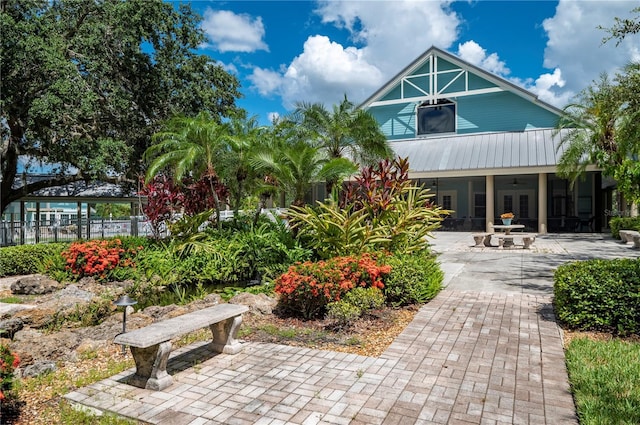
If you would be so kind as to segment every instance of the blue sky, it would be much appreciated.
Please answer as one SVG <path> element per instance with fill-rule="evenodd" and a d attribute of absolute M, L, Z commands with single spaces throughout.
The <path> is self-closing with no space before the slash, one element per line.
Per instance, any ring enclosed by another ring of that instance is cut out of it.
<path fill-rule="evenodd" d="M 339 102 L 345 93 L 355 103 L 364 100 L 430 47 L 434 45 L 524 87 L 555 106 L 562 107 L 603 72 L 613 73 L 631 60 L 640 60 L 640 35 L 629 37 L 616 48 L 615 42 L 601 43 L 606 33 L 597 26 L 611 27 L 615 17 L 633 17 L 631 10 L 640 4 L 636 1 L 575 0 L 547 1 L 470 1 L 404 0 L 382 1 L 209 1 L 191 1 L 192 7 L 204 17 L 203 27 L 209 39 L 200 51 L 209 55 L 238 77 L 244 97 L 237 103 L 265 124 L 275 115 L 284 115 L 299 101 L 323 103 L 328 107 Z"/>

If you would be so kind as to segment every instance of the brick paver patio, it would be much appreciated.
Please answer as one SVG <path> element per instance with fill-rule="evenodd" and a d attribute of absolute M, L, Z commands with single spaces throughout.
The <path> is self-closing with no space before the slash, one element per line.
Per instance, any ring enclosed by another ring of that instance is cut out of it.
<path fill-rule="evenodd" d="M 419 312 L 413 321 L 379 359 L 341 353 L 269 344 L 249 343 L 241 354 L 210 356 L 202 343 L 176 351 L 170 363 L 175 382 L 173 386 L 161 392 L 138 389 L 123 383 L 131 370 L 68 394 L 66 398 L 86 406 L 155 424 L 355 424 L 567 424 L 576 423 L 572 398 L 569 392 L 560 331 L 553 320 L 548 297 L 516 294 L 493 294 L 445 290 Z"/>
<path fill-rule="evenodd" d="M 413 321 L 379 358 L 263 343 L 247 343 L 243 352 L 235 355 L 211 355 L 202 342 L 175 351 L 168 365 L 175 384 L 161 392 L 135 388 L 123 382 L 134 370 L 130 370 L 65 395 L 67 399 L 84 408 L 107 411 L 152 424 L 357 424 L 578 424 L 569 388 L 562 345 L 562 333 L 555 321 L 551 304 L 551 270 L 556 263 L 590 255 L 615 256 L 620 252 L 637 257 L 637 251 L 625 250 L 613 241 L 562 239 L 542 240 L 537 251 L 520 250 L 510 253 L 467 250 L 473 239 L 467 234 L 449 239 L 445 246 L 435 243 L 450 277 L 450 284 L 433 300 L 421 308 Z"/>

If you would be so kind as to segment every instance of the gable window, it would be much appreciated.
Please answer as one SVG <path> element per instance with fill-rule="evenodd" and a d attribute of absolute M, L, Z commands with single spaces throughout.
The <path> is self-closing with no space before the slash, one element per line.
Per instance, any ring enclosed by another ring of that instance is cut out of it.
<path fill-rule="evenodd" d="M 424 102 L 417 107 L 417 135 L 426 135 L 448 133 L 455 133 L 456 111 L 456 104 L 446 99 L 440 99 L 434 105 L 428 102 Z"/>

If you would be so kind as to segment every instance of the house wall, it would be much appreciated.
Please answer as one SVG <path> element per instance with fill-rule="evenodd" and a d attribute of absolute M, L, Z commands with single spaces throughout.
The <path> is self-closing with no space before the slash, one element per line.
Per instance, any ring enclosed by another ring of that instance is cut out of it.
<path fill-rule="evenodd" d="M 456 120 L 457 134 L 468 134 L 489 132 L 522 131 L 540 128 L 552 128 L 556 125 L 558 116 L 550 111 L 535 104 L 511 92 L 497 92 L 449 99 L 456 103 L 457 118 Z M 417 102 L 389 105 L 370 107 L 369 111 L 381 125 L 381 129 L 389 141 L 397 140 L 416 138 L 416 112 Z"/>

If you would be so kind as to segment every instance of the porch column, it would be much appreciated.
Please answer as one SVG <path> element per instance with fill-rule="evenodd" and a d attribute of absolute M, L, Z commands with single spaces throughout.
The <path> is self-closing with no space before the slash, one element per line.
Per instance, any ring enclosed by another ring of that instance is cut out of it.
<path fill-rule="evenodd" d="M 81 220 L 82 210 L 81 204 L 82 203 L 78 202 L 76 208 L 77 222 L 77 226 L 76 233 L 77 239 L 82 239 L 82 218 Z"/>
<path fill-rule="evenodd" d="M 538 232 L 541 234 L 546 234 L 547 232 L 547 173 L 539 173 L 538 176 Z"/>
<path fill-rule="evenodd" d="M 473 199 L 473 182 L 471 179 L 468 183 L 467 193 L 468 197 L 467 201 L 468 209 L 467 213 L 466 214 L 467 217 L 472 217 L 472 213 Z"/>
<path fill-rule="evenodd" d="M 27 223 L 26 208 L 25 203 L 24 201 L 20 201 L 20 220 L 21 224 L 20 229 L 20 236 L 19 238 L 21 246 L 25 244 L 26 231 Z"/>
<path fill-rule="evenodd" d="M 494 199 L 495 198 L 494 191 L 494 175 L 486 175 L 486 216 L 485 231 L 490 232 L 494 223 L 495 214 L 494 205 L 495 204 Z"/>

